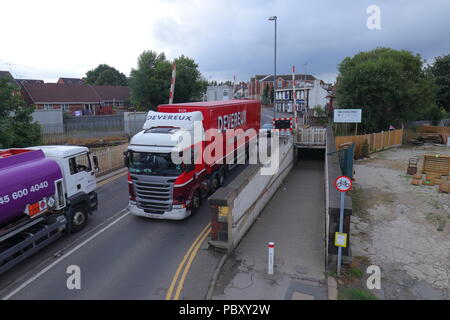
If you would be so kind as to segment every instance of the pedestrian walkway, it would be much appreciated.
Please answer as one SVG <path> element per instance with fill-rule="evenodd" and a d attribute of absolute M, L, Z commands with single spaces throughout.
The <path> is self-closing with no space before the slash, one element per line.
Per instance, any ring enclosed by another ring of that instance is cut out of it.
<path fill-rule="evenodd" d="M 291 172 L 282 184 L 247 234 L 225 264 L 217 283 L 213 299 L 297 299 L 301 300 L 326 299 L 327 295 L 325 272 L 325 248 L 324 173 L 323 150 L 305 151 L 301 150 L 298 161 Z M 268 242 L 275 242 L 275 258 L 274 275 L 267 275 L 268 261 Z"/>

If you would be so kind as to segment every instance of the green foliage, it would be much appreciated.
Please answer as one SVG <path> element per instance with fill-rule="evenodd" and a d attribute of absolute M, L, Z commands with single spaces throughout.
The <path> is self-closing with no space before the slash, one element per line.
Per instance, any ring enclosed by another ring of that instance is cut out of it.
<path fill-rule="evenodd" d="M 268 85 L 267 85 L 264 87 L 263 94 L 261 102 L 264 105 L 269 105 L 270 103 L 270 92 L 269 94 L 270 89 Z"/>
<path fill-rule="evenodd" d="M 167 60 L 164 53 L 159 54 L 153 51 L 144 51 L 138 59 L 138 68 L 131 71 L 130 85 L 132 102 L 136 105 L 138 110 L 148 110 L 149 108 L 155 110 L 157 105 L 161 104 L 168 103 L 172 70 L 172 63 Z M 183 55 L 176 59 L 177 69 L 175 88 L 174 102 L 177 103 L 201 100 L 203 93 L 206 93 L 207 82 L 202 79 L 197 65 L 194 60 Z"/>
<path fill-rule="evenodd" d="M 387 129 L 390 125 L 399 126 L 406 122 L 428 118 L 427 112 L 433 107 L 436 98 L 434 81 L 422 68 L 423 62 L 420 56 L 404 50 L 400 51 L 387 48 L 378 48 L 371 51 L 359 53 L 352 57 L 347 57 L 340 63 L 336 94 L 337 104 L 343 108 L 362 108 L 362 122 L 360 127 L 363 132 L 376 132 Z"/>
<path fill-rule="evenodd" d="M 23 147 L 36 145 L 40 143 L 41 135 L 41 129 L 38 123 L 34 122 L 31 115 L 34 109 L 31 107 L 27 107 L 22 97 L 11 84 L 10 85 L 6 79 L 0 79 L 0 148 Z"/>
<path fill-rule="evenodd" d="M 343 288 L 339 290 L 338 295 L 338 300 L 378 300 L 376 296 L 372 293 L 368 291 L 363 289 L 349 288 Z"/>
<path fill-rule="evenodd" d="M 175 59 L 176 67 L 176 77 L 174 99 L 174 103 L 181 103 L 185 102 L 198 101 L 202 100 L 203 95 L 206 91 L 207 86 L 204 80 L 202 80 L 200 71 L 198 70 L 198 66 L 193 59 L 181 55 L 180 57 Z M 168 80 L 170 81 L 170 77 Z"/>
<path fill-rule="evenodd" d="M 125 75 L 114 68 L 106 64 L 101 64 L 95 68 L 96 69 L 91 70 L 86 73 L 86 83 L 92 85 L 110 85 L 127 86 L 127 79 Z"/>
<path fill-rule="evenodd" d="M 145 51 L 138 57 L 138 65 L 137 69 L 132 69 L 130 81 L 131 96 L 132 102 L 136 105 L 138 110 L 148 110 L 149 108 L 155 110 L 157 105 L 168 102 L 171 74 L 171 64 L 166 58 L 164 53 L 159 54 L 153 51 Z"/>
<path fill-rule="evenodd" d="M 450 55 L 444 55 L 436 58 L 435 62 L 429 67 L 427 71 L 432 75 L 436 83 L 437 87 L 437 104 L 440 108 L 444 108 L 448 112 L 450 112 Z"/>

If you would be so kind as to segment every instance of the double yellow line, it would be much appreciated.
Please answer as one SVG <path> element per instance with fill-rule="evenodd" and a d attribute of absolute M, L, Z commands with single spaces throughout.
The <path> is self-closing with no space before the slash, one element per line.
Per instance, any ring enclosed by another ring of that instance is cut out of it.
<path fill-rule="evenodd" d="M 199 235 L 192 244 L 179 265 L 173 278 L 170 286 L 166 295 L 166 300 L 179 300 L 180 295 L 183 288 L 184 282 L 189 271 L 192 263 L 198 252 L 202 244 L 210 233 L 211 229 L 211 225 L 210 223 L 203 229 Z M 174 294 L 174 292 L 177 281 L 179 283 Z M 179 276 L 182 271 L 181 277 Z"/>

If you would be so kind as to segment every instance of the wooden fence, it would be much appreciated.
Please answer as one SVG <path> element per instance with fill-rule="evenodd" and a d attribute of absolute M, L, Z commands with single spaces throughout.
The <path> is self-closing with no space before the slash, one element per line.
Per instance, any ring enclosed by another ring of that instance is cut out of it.
<path fill-rule="evenodd" d="M 354 150 L 355 158 L 360 158 L 362 155 L 362 148 L 365 141 L 367 141 L 369 153 L 379 151 L 390 147 L 397 146 L 402 144 L 403 136 L 403 129 L 396 130 L 392 130 L 384 132 L 369 134 L 353 136 L 341 136 L 335 137 L 335 140 L 337 149 L 341 148 L 343 144 L 350 143 L 355 143 L 355 148 Z"/>

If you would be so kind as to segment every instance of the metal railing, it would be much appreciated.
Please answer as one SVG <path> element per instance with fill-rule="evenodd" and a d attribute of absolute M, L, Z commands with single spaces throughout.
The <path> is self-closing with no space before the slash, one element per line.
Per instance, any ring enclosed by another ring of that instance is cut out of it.
<path fill-rule="evenodd" d="M 326 128 L 318 128 L 312 127 L 310 128 L 299 128 L 297 135 L 297 139 L 296 139 L 295 143 L 306 146 L 325 146 L 326 138 Z"/>

